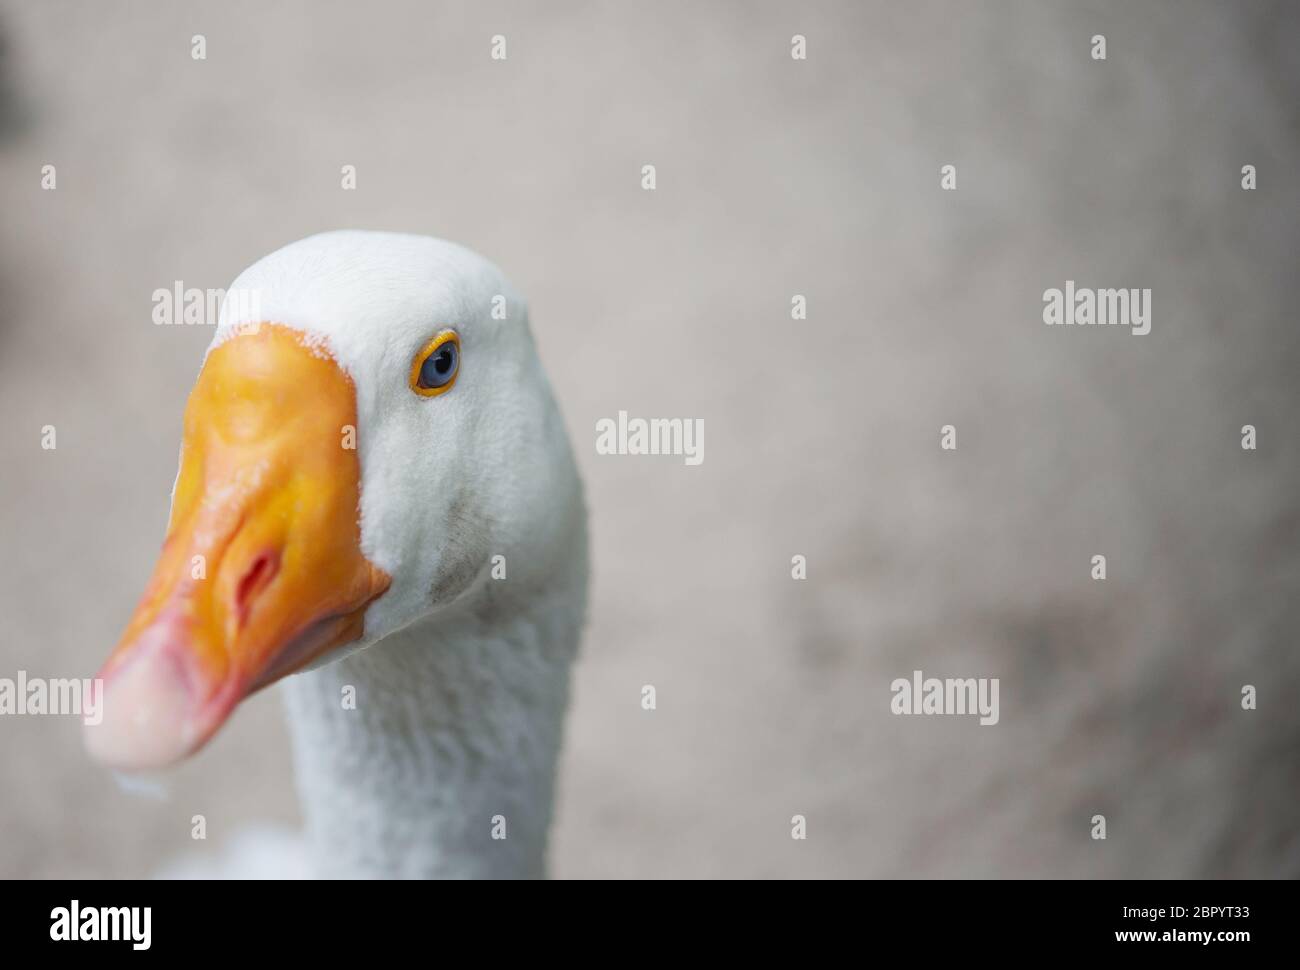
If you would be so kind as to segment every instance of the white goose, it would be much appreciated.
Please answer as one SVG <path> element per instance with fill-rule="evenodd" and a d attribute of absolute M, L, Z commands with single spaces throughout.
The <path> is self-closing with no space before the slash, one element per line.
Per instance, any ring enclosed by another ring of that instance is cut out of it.
<path fill-rule="evenodd" d="M 458 246 L 426 237 L 342 230 L 306 238 L 265 257 L 238 276 L 227 296 L 218 329 L 186 409 L 179 471 L 163 553 L 129 627 L 105 666 L 104 722 L 86 730 L 90 752 L 116 768 L 141 769 L 169 765 L 202 747 L 245 695 L 297 670 L 285 683 L 297 775 L 314 871 L 324 876 L 542 876 L 570 669 L 585 612 L 588 544 L 581 486 L 563 424 L 532 343 L 525 306 L 494 265 Z"/>

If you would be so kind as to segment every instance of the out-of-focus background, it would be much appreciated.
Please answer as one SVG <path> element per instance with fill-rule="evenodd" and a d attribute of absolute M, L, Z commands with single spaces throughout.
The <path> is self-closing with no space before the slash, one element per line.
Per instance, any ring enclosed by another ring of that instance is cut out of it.
<path fill-rule="evenodd" d="M 1300 247 L 1300 7 L 1286 3 L 233 3 L 4 3 L 0 15 L 0 676 L 91 676 L 116 640 L 146 580 L 165 527 L 184 402 L 212 329 L 151 323 L 154 289 L 225 287 L 245 265 L 286 242 L 329 227 L 387 228 L 454 238 L 496 261 L 530 300 L 534 328 L 575 441 L 593 516 L 594 585 L 589 631 L 576 675 L 551 856 L 556 876 L 1292 876 L 1300 874 L 1300 460 L 1296 262 Z M 205 814 L 214 851 L 248 825 L 299 821 L 280 697 L 270 690 L 247 702 L 207 750 L 149 791 L 128 790 L 84 757 L 75 718 L 0 717 L 0 876 L 141 876 L 191 848 L 191 816 Z M 932 676 L 1001 677 L 1001 722 L 891 716 L 889 683 L 917 668 Z M 618 412 L 705 419 L 705 463 L 596 456 L 594 422 Z M 1153 289 L 1152 333 L 1042 325 L 1042 292 L 1065 282 Z M 957 426 L 958 451 L 939 450 L 943 424 Z M 640 709 L 641 685 L 657 686 L 658 711 Z M 957 191 L 939 189 L 943 164 L 957 166 Z M 1092 555 L 1107 555 L 1109 578 L 1090 579 Z M 1258 687 L 1258 710 L 1241 710 L 1243 684 Z M 1090 839 L 1092 815 L 1107 816 L 1107 841 Z M 1258 450 L 1242 451 L 1242 425 L 1258 427 Z M 808 580 L 791 580 L 792 555 L 807 556 Z M 807 60 L 790 58 L 792 34 L 807 36 Z M 807 840 L 790 839 L 792 815 L 807 816 Z M 792 295 L 807 296 L 807 320 L 791 320 Z M 341 166 L 356 165 L 356 191 L 341 190 Z M 494 34 L 507 37 L 507 61 L 489 57 Z M 1106 35 L 1107 60 L 1091 59 L 1092 35 Z M 657 166 L 657 189 L 641 189 L 643 164 Z M 1257 166 L 1258 189 L 1241 189 L 1244 164 Z M 57 427 L 57 450 L 41 450 L 43 425 Z M 57 166 L 57 190 L 41 190 L 45 164 Z M 191 59 L 193 35 L 206 37 L 206 60 Z"/>

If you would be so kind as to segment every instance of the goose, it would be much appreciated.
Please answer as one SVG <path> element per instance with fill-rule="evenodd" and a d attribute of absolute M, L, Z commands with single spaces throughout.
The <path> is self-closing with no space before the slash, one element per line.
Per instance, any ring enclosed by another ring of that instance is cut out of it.
<path fill-rule="evenodd" d="M 249 266 L 232 284 L 185 410 L 179 466 L 163 548 L 139 604 L 101 670 L 104 717 L 84 732 L 90 756 L 113 769 L 135 772 L 167 768 L 201 749 L 249 693 L 282 682 L 311 873 L 327 878 L 543 877 L 570 671 L 584 624 L 588 579 L 587 512 L 572 448 L 532 338 L 525 304 L 494 264 L 459 245 L 425 236 L 346 230 L 317 234 L 287 245 Z"/>

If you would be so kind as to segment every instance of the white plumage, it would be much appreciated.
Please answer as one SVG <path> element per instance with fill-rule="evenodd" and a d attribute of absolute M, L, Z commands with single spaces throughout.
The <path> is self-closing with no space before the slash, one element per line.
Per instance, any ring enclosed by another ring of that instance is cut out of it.
<path fill-rule="evenodd" d="M 229 291 L 255 295 L 253 301 L 227 299 L 213 347 L 255 322 L 278 322 L 323 343 L 355 383 L 361 484 L 361 550 L 393 580 L 364 616 L 364 638 L 284 682 L 311 872 L 335 877 L 542 876 L 569 675 L 584 615 L 587 580 L 587 538 L 580 482 L 559 413 L 534 348 L 524 304 L 493 265 L 461 247 L 427 237 L 345 230 L 312 236 L 265 257 L 240 275 Z M 430 401 L 411 393 L 406 380 L 412 356 L 438 327 L 455 327 L 461 338 L 461 367 L 455 390 Z M 492 577 L 494 561 L 506 577 Z M 355 710 L 342 702 L 351 692 Z"/>

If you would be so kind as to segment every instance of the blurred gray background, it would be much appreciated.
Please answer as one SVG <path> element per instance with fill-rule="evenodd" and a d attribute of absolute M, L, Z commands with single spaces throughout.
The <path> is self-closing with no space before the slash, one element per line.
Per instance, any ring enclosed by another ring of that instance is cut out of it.
<path fill-rule="evenodd" d="M 593 513 L 594 594 L 563 760 L 551 865 L 556 876 L 1294 876 L 1300 874 L 1300 534 L 1296 264 L 1300 246 L 1300 6 L 1286 3 L 276 3 L 19 3 L 0 2 L 0 676 L 89 676 L 100 666 L 137 600 L 163 536 L 186 396 L 212 331 L 151 323 L 151 292 L 173 285 L 225 287 L 246 264 L 292 239 L 337 226 L 415 231 L 456 239 L 496 261 L 530 300 L 534 328 L 574 438 Z M 0 717 L 0 876 L 140 876 L 191 848 L 190 816 L 205 813 L 213 851 L 251 824 L 299 820 L 279 694 L 270 690 L 247 702 L 212 744 L 151 796 L 125 790 L 83 755 L 75 719 Z M 1001 678 L 1001 723 L 891 716 L 889 682 L 911 673 Z M 596 456 L 594 421 L 617 413 L 704 418 L 706 462 Z M 1153 331 L 1043 326 L 1041 292 L 1064 283 L 1153 289 Z M 958 191 L 939 191 L 939 166 L 958 166 Z M 939 450 L 939 426 L 958 427 L 958 451 Z M 657 685 L 658 711 L 640 709 L 641 685 Z M 808 556 L 808 580 L 790 579 L 791 555 Z M 789 319 L 794 293 L 808 296 L 808 320 Z M 1241 165 L 1257 165 L 1259 189 L 1241 190 Z M 658 190 L 640 189 L 641 165 L 657 165 Z M 791 815 L 807 816 L 807 841 L 790 839 Z M 40 190 L 43 164 L 57 165 L 57 191 Z M 339 189 L 343 164 L 357 166 L 357 191 Z M 1245 683 L 1258 687 L 1259 710 L 1240 710 Z M 40 450 L 43 424 L 57 426 L 58 450 Z M 488 57 L 496 33 L 508 37 L 508 61 Z M 808 60 L 790 59 L 794 33 L 807 35 Z M 1108 840 L 1088 837 L 1096 813 L 1108 816 Z M 1258 451 L 1240 449 L 1245 423 L 1258 427 Z M 1107 61 L 1088 56 L 1095 33 L 1107 35 Z M 191 35 L 206 35 L 207 60 L 190 59 Z M 1109 579 L 1089 578 L 1096 553 L 1108 556 Z"/>

